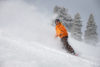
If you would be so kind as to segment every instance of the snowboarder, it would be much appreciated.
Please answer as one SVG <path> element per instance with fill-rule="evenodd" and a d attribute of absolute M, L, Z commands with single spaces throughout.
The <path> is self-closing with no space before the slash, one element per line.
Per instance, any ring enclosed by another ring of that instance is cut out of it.
<path fill-rule="evenodd" d="M 69 53 L 74 54 L 75 56 L 75 51 L 74 50 L 71 46 L 70 44 L 69 46 L 68 39 L 68 33 L 65 27 L 63 26 L 65 25 L 62 25 L 61 21 L 58 19 L 55 20 L 56 28 L 56 37 L 60 37 L 61 39 L 62 44 L 63 42 L 64 47 L 68 52 Z"/>

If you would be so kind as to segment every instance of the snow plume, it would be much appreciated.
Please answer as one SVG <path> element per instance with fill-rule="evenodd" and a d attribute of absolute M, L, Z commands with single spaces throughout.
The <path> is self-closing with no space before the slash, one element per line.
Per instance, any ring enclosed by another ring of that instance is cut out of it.
<path fill-rule="evenodd" d="M 43 40 L 50 38 L 49 36 L 51 33 L 48 34 L 48 30 L 50 30 L 51 26 L 49 26 L 50 24 L 50 19 L 47 15 L 47 14 L 40 13 L 38 10 L 38 8 L 33 5 L 30 5 L 26 3 L 23 1 L 1 1 L 0 6 L 0 29 L 2 36 L 8 36 L 13 38 L 17 37 L 15 38 L 21 38 L 31 41 L 33 41 L 33 39 L 36 41 L 45 42 L 46 44 L 47 40 L 46 42 Z M 44 39 L 41 41 L 41 40 L 43 37 Z M 54 33 L 51 35 L 54 36 Z M 44 29 L 47 28 L 47 30 Z M 46 35 L 47 33 L 48 35 L 48 36 Z M 38 33 L 40 34 L 37 34 Z"/>
<path fill-rule="evenodd" d="M 55 46 L 60 44 L 56 44 L 60 42 L 55 42 L 54 35 L 55 37 L 55 28 L 51 26 L 51 17 L 49 17 L 49 15 L 45 13 L 44 15 L 44 13 L 40 13 L 40 11 L 38 11 L 38 8 L 36 6 L 25 3 L 27 2 L 21 1 L 2 1 L 0 5 L 1 9 L 0 14 L 0 31 L 2 31 L 1 34 L 1 36 L 6 36 L 11 38 L 12 36 L 12 39 L 23 39 L 27 41 L 36 41 L 46 45 L 46 46 L 50 46 L 53 47 L 51 46 L 55 47 L 53 46 L 57 47 Z M 55 44 L 57 45 L 54 45 Z"/>
<path fill-rule="evenodd" d="M 20 42 L 24 40 L 27 41 L 31 42 L 35 41 L 33 42 L 37 42 L 41 43 L 41 45 L 49 46 L 53 48 L 56 48 L 54 47 L 58 46 L 57 48 L 58 50 L 61 46 L 60 47 L 60 42 L 58 42 L 60 41 L 56 42 L 54 37 L 55 35 L 55 28 L 51 26 L 51 17 L 49 17 L 49 15 L 45 13 L 46 14 L 42 13 L 39 13 L 41 12 L 37 10 L 39 9 L 35 6 L 31 4 L 31 5 L 26 3 L 26 2 L 22 0 L 21 1 L 17 0 L 19 1 L 12 0 L 8 1 L 0 1 L 0 37 L 1 37 L 5 38 L 3 37 L 9 38 L 16 41 L 18 40 Z"/>

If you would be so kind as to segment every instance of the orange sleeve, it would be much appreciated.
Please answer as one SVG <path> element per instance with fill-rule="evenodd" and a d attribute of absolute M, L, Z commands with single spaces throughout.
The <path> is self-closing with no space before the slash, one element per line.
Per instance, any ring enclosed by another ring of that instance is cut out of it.
<path fill-rule="evenodd" d="M 56 27 L 56 36 L 59 36 L 60 34 L 60 29 L 59 31 L 58 27 Z"/>

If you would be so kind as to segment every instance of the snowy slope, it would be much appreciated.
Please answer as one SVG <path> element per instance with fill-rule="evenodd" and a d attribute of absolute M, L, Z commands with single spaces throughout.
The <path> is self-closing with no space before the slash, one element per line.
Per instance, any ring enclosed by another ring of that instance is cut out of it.
<path fill-rule="evenodd" d="M 5 39 L 4 37 L 0 39 L 0 51 L 3 51 L 1 52 L 0 53 L 1 54 L 0 59 L 1 64 L 0 66 L 3 67 L 15 67 L 13 66 L 18 67 L 34 67 L 32 66 L 37 67 L 67 67 L 65 66 L 72 67 L 86 67 L 99 66 L 99 64 L 92 61 L 90 61 L 86 59 L 74 56 L 71 55 L 66 53 L 59 50 L 54 49 L 47 47 L 44 46 L 39 43 L 35 42 L 18 41 L 6 38 Z"/>
<path fill-rule="evenodd" d="M 80 54 L 80 57 L 74 56 L 67 53 L 66 52 L 62 47 L 63 47 L 61 43 L 59 38 L 55 38 L 55 31 L 54 27 L 51 26 L 51 18 L 48 14 L 40 13 L 37 8 L 33 5 L 29 5 L 26 3 L 22 1 L 2 1 L 0 4 L 1 11 L 0 12 L 0 67 L 100 67 L 100 56 L 99 52 L 100 50 L 100 46 L 94 46 L 88 45 L 82 42 L 77 41 L 69 37 L 69 42 L 73 47 L 76 51 L 76 52 Z"/>

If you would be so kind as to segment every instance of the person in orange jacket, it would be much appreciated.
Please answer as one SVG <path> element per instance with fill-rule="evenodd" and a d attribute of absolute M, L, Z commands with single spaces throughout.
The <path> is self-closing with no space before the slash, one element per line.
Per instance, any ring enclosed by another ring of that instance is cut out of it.
<path fill-rule="evenodd" d="M 68 39 L 68 34 L 67 30 L 64 26 L 64 24 L 63 26 L 59 19 L 57 19 L 55 20 L 56 28 L 56 37 L 60 37 L 61 39 L 62 44 L 63 42 L 64 47 L 69 53 L 74 54 L 75 54 L 75 52 L 73 48 L 72 48 L 70 44 L 69 46 Z"/>

